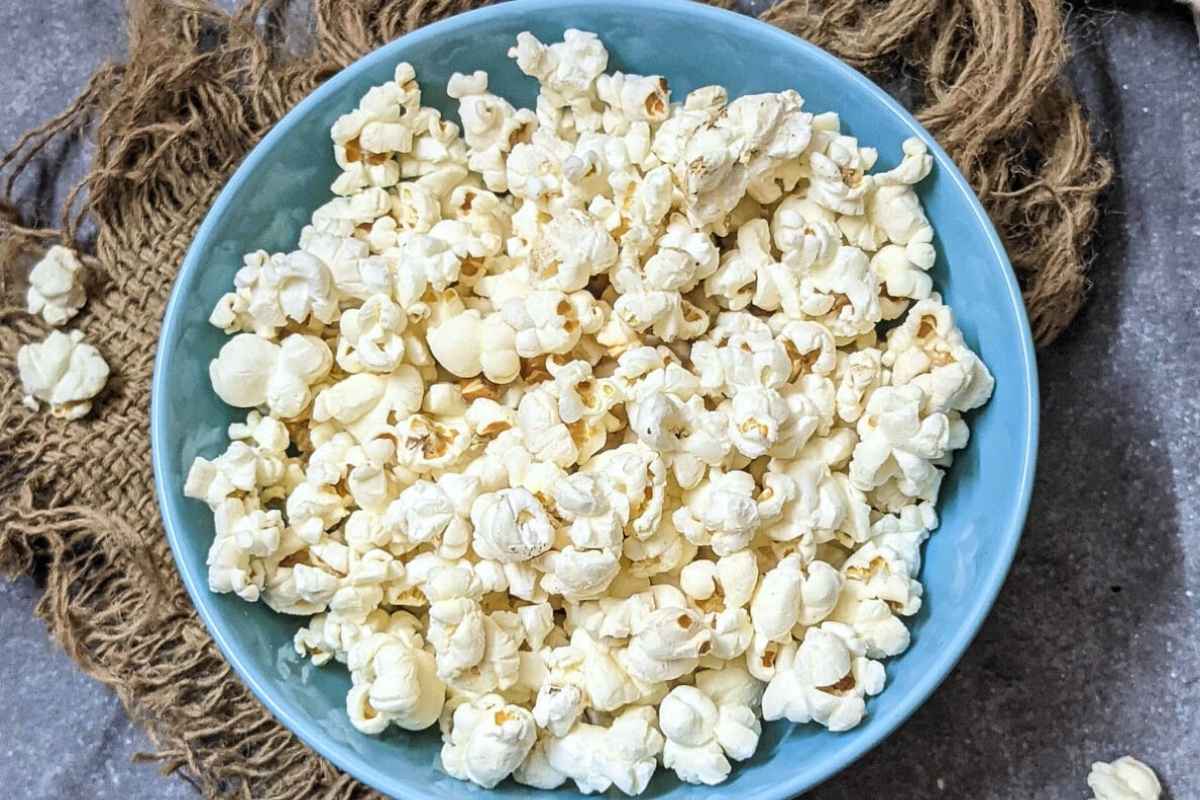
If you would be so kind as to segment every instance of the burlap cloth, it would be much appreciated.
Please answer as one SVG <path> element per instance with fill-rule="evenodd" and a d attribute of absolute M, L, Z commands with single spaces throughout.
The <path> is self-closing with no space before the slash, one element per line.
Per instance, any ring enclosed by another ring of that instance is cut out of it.
<path fill-rule="evenodd" d="M 36 612 L 79 667 L 115 690 L 128 712 L 148 729 L 165 769 L 179 771 L 208 797 L 285 798 L 368 797 L 371 792 L 318 757 L 275 721 L 233 675 L 189 604 L 169 553 L 154 499 L 148 433 L 149 386 L 160 320 L 175 273 L 196 228 L 226 178 L 248 150 L 290 107 L 341 66 L 408 31 L 479 4 L 466 0 L 413 0 L 409 2 L 316 0 L 307 29 L 285 24 L 286 3 L 257 0 L 231 16 L 202 0 L 143 0 L 129 8 L 129 59 L 101 67 L 69 110 L 21 140 L 0 164 L 9 179 L 4 196 L 42 150 L 58 138 L 86 135 L 95 143 L 91 168 L 69 199 L 57 229 L 41 228 L 6 200 L 0 214 L 0 571 L 35 575 L 47 588 Z M 915 114 L 957 161 L 999 228 L 1019 275 L 1037 341 L 1048 344 L 1069 324 L 1084 300 L 1086 249 L 1111 167 L 1093 148 L 1084 114 L 1060 75 L 1067 56 L 1058 0 L 892 0 L 883 2 L 783 0 L 762 18 L 812 41 L 878 78 L 904 74 L 915 91 Z M 89 304 L 75 322 L 107 357 L 115 373 L 90 419 L 69 423 L 22 408 L 15 366 L 16 347 L 45 333 L 22 309 L 27 266 L 42 244 L 73 240 L 85 217 L 95 224 Z M 21 207 L 45 207 L 43 197 Z"/>

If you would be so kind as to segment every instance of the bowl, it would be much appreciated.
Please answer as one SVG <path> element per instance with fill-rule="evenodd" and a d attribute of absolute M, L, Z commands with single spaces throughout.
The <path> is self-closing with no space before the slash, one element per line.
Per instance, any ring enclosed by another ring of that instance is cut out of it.
<path fill-rule="evenodd" d="M 205 557 L 214 534 L 212 514 L 204 504 L 183 497 L 183 481 L 194 456 L 213 457 L 225 448 L 227 424 L 243 414 L 221 403 L 209 386 L 207 366 L 227 338 L 206 320 L 248 251 L 290 249 L 314 208 L 326 200 L 336 171 L 329 139 L 329 126 L 371 86 L 389 80 L 396 63 L 406 59 L 415 65 L 426 103 L 457 119 L 444 87 L 451 72 L 486 69 L 494 92 L 531 108 L 537 88 L 505 55 L 519 31 L 530 30 L 543 40 L 559 40 L 568 26 L 598 32 L 611 54 L 610 69 L 666 75 L 676 98 L 701 85 L 719 83 L 735 95 L 797 88 L 811 111 L 837 110 L 846 130 L 880 150 L 880 170 L 895 165 L 906 137 L 918 136 L 929 145 L 936 166 L 918 191 L 937 234 L 936 286 L 954 310 L 967 340 L 996 375 L 995 396 L 972 420 L 972 442 L 956 459 L 942 491 L 940 528 L 925 547 L 925 605 L 912 624 L 913 645 L 906 653 L 887 662 L 888 687 L 868 704 L 869 718 L 851 732 L 833 734 L 814 726 L 767 723 L 757 755 L 736 766 L 729 781 L 717 789 L 684 785 L 661 769 L 644 796 L 676 799 L 725 796 L 766 799 L 790 798 L 836 773 L 886 737 L 925 700 L 956 663 L 992 605 L 1016 550 L 1029 502 L 1037 436 L 1037 396 L 1034 352 L 1021 294 L 999 239 L 972 191 L 947 156 L 909 114 L 868 79 L 814 46 L 752 18 L 678 0 L 517 0 L 454 17 L 416 31 L 364 57 L 324 83 L 271 129 L 231 178 L 202 223 L 178 276 L 164 318 L 153 381 L 151 424 L 154 472 L 164 523 L 183 581 L 215 641 L 244 682 L 279 720 L 315 750 L 358 779 L 398 799 L 484 797 L 484 790 L 451 778 L 439 769 L 437 727 L 418 734 L 394 731 L 380 737 L 363 736 L 352 727 L 343 708 L 350 677 L 342 667 L 318 669 L 300 660 L 290 649 L 298 621 L 207 589 Z M 507 781 L 494 791 L 507 797 L 550 796 Z M 556 795 L 578 796 L 564 786 Z"/>

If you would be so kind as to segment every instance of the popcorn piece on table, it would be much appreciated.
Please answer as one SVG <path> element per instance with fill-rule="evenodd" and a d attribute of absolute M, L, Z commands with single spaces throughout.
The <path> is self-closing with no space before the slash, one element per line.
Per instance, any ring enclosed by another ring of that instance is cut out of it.
<path fill-rule="evenodd" d="M 78 312 L 86 301 L 86 294 L 82 281 L 82 264 L 72 250 L 60 245 L 51 246 L 29 272 L 30 286 L 26 295 L 29 314 L 40 315 L 47 324 L 58 327 L 67 324 Z"/>
<path fill-rule="evenodd" d="M 1158 800 L 1162 792 L 1161 784 L 1153 770 L 1142 762 L 1131 756 L 1124 756 L 1110 763 L 1098 762 L 1093 763 L 1087 782 L 1095 796 L 1092 800 Z"/>
<path fill-rule="evenodd" d="M 65 333 L 54 330 L 40 343 L 23 345 L 17 353 L 18 372 L 24 392 L 23 404 L 33 410 L 37 410 L 39 401 L 47 403 L 53 416 L 70 420 L 78 419 L 88 414 L 92 406 L 92 399 L 102 391 L 110 373 L 108 365 L 95 347 L 84 342 L 84 334 L 78 330 Z"/>

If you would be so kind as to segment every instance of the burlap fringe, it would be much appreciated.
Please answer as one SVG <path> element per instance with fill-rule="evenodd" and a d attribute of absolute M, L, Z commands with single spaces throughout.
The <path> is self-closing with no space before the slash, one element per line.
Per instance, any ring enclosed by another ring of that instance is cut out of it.
<path fill-rule="evenodd" d="M 419 26 L 480 4 L 471 0 L 315 0 L 307 51 L 286 39 L 287 0 L 252 0 L 230 16 L 204 0 L 140 0 L 129 7 L 129 59 L 101 67 L 69 110 L 23 138 L 0 163 L 8 175 L 0 217 L 0 495 L 0 571 L 44 578 L 47 590 L 37 609 L 56 638 L 82 669 L 113 688 L 132 715 L 146 725 L 165 770 L 178 770 L 207 796 L 282 799 L 368 797 L 374 794 L 329 765 L 276 723 L 233 676 L 191 609 L 164 541 L 155 505 L 148 447 L 149 386 L 158 325 L 174 275 L 196 226 L 231 170 L 267 129 L 323 79 L 365 53 Z M 951 153 L 982 199 L 1006 242 L 1021 279 L 1036 338 L 1048 344 L 1070 323 L 1083 301 L 1085 248 L 1097 216 L 1097 197 L 1112 175 L 1108 162 L 1094 152 L 1084 115 L 1060 76 L 1066 56 L 1061 12 L 1057 0 L 889 0 L 885 2 L 782 0 L 762 18 L 808 39 L 874 75 L 904 70 L 918 89 L 917 116 Z M 52 240 L 73 241 L 84 217 L 96 223 L 91 301 L 76 322 L 116 368 L 94 416 L 81 423 L 67 423 L 22 409 L 14 362 L 17 345 L 44 334 L 22 310 L 25 272 L 31 253 Z M 94 162 L 65 205 L 59 229 L 30 228 L 11 204 L 12 186 L 50 142 L 87 131 L 95 142 Z"/>

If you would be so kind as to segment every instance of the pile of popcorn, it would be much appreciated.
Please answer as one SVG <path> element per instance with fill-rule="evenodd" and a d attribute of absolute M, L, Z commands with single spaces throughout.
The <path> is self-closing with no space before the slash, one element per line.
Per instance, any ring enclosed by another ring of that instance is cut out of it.
<path fill-rule="evenodd" d="M 346 712 L 363 733 L 441 726 L 445 771 L 489 788 L 508 777 L 541 789 L 573 781 L 581 791 L 641 793 L 660 763 L 686 782 L 717 784 L 756 750 L 763 718 L 853 729 L 886 681 L 881 659 L 904 652 L 910 639 L 904 620 L 921 608 L 920 547 L 937 523 L 934 507 L 944 472 L 969 436 L 962 414 L 987 402 L 994 382 L 932 287 L 933 232 L 913 188 L 933 163 L 920 140 L 905 141 L 899 167 L 871 174 L 877 153 L 840 132 L 836 114 L 809 114 L 796 91 L 728 98 L 718 85 L 700 88 L 673 105 L 663 78 L 605 72 L 609 55 L 595 35 L 571 29 L 554 45 L 521 33 L 510 55 L 541 87 L 535 111 L 518 109 L 489 91 L 486 73 L 454 74 L 447 93 L 459 102 L 461 129 L 424 106 L 412 66 L 399 64 L 393 81 L 373 88 L 331 130 L 340 174 L 292 253 L 250 253 L 210 320 L 232 336 L 211 364 L 212 386 L 225 403 L 250 410 L 223 455 L 193 463 L 185 493 L 210 504 L 217 532 L 208 560 L 210 588 L 311 620 L 295 635 L 295 648 L 318 665 L 341 661 L 353 677 Z"/>

